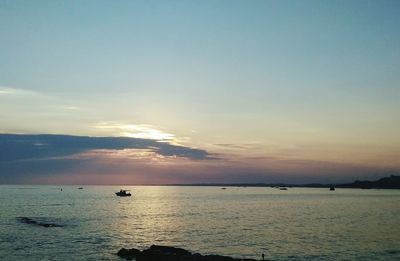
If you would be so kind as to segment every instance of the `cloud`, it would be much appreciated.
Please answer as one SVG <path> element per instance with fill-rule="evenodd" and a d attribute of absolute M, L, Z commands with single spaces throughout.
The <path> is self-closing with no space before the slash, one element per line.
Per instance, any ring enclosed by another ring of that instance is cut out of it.
<path fill-rule="evenodd" d="M 15 88 L 10 87 L 0 86 L 0 96 L 6 96 L 4 95 L 11 96 L 15 96 L 32 95 L 38 95 L 37 93 L 32 91 L 23 89 Z"/>
<path fill-rule="evenodd" d="M 253 143 L 240 144 L 222 143 L 216 143 L 218 144 L 213 144 L 213 145 L 225 148 L 232 149 L 244 149 L 242 150 L 256 149 L 260 147 L 257 144 Z"/>
<path fill-rule="evenodd" d="M 82 108 L 75 106 L 62 106 L 59 108 L 66 110 L 74 111 L 79 110 Z"/>
<path fill-rule="evenodd" d="M 96 137 L 80 136 L 58 135 L 46 135 L 0 134 L 0 162 L 7 162 L 38 159 L 45 159 L 57 157 L 69 156 L 93 150 L 114 150 L 139 149 L 148 150 L 163 156 L 169 156 L 199 160 L 210 159 L 214 157 L 207 151 L 183 146 L 174 145 L 164 142 L 159 142 L 155 140 L 124 137 Z"/>
<path fill-rule="evenodd" d="M 174 134 L 164 132 L 155 128 L 151 125 L 143 124 L 122 124 L 105 122 L 101 122 L 94 126 L 97 129 L 104 130 L 108 130 L 119 133 L 122 137 L 123 136 L 134 138 L 148 139 L 162 141 L 175 142 L 176 138 Z"/>
<path fill-rule="evenodd" d="M 215 154 L 204 150 L 181 146 L 155 140 L 124 137 L 94 137 L 84 136 L 50 135 L 0 134 L 0 183 L 70 184 L 147 184 L 204 183 L 277 182 L 300 183 L 316 182 L 331 183 L 367 178 L 375 176 L 385 176 L 395 170 L 391 169 L 375 168 L 330 162 L 283 158 L 271 155 L 261 156 L 238 156 L 227 157 L 223 154 Z"/>

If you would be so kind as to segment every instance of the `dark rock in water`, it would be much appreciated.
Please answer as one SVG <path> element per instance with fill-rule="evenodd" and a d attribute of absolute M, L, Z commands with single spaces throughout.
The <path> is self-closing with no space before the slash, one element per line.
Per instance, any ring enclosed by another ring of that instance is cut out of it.
<path fill-rule="evenodd" d="M 130 260 L 136 259 L 141 253 L 141 251 L 137 249 L 133 248 L 131 249 L 127 249 L 123 248 L 118 251 L 117 255 L 123 258 Z"/>
<path fill-rule="evenodd" d="M 216 255 L 205 255 L 207 256 L 203 256 L 200 260 L 205 261 L 232 261 L 237 260 L 239 259 L 235 259 L 231 257 L 222 256 Z"/>
<path fill-rule="evenodd" d="M 45 227 L 65 227 L 62 225 L 52 223 L 48 223 L 37 221 L 27 217 L 20 217 L 16 218 L 21 222 L 24 223 L 34 225 Z"/>
<path fill-rule="evenodd" d="M 136 260 L 139 261 L 152 261 L 161 260 L 165 261 L 182 260 L 190 260 L 191 254 L 190 252 L 184 249 L 166 246 L 164 246 L 152 245 L 149 249 L 143 250 L 141 254 Z"/>
<path fill-rule="evenodd" d="M 122 258 L 129 260 L 144 261 L 242 261 L 256 261 L 253 259 L 236 259 L 231 257 L 216 255 L 202 255 L 197 253 L 193 254 L 185 249 L 172 247 L 168 246 L 164 246 L 152 245 L 151 247 L 142 251 L 134 248 L 128 249 L 123 248 L 118 251 L 117 255 Z"/>
<path fill-rule="evenodd" d="M 152 245 L 150 248 L 150 249 L 144 251 L 159 252 L 164 254 L 175 255 L 191 255 L 191 253 L 185 249 L 173 247 L 167 246 Z"/>

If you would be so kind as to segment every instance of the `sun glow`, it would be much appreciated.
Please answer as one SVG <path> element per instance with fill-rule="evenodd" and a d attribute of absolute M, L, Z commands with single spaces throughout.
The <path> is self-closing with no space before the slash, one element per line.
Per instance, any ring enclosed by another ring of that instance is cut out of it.
<path fill-rule="evenodd" d="M 176 136 L 173 134 L 164 132 L 160 130 L 156 129 L 152 125 L 138 124 L 139 125 L 133 124 L 112 124 L 104 122 L 94 126 L 98 129 L 102 129 L 111 130 L 119 133 L 117 134 L 126 137 L 146 139 L 151 139 L 159 141 L 172 142 L 176 141 Z"/>

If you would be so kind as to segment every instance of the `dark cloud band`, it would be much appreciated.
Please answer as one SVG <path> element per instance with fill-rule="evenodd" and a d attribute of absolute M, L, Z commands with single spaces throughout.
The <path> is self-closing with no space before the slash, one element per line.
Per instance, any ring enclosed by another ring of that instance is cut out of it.
<path fill-rule="evenodd" d="M 111 150 L 136 149 L 144 149 L 149 150 L 164 156 L 173 156 L 198 160 L 211 159 L 212 155 L 204 150 L 181 146 L 174 145 L 149 139 L 132 138 L 122 137 L 95 137 L 81 136 L 59 135 L 30 135 L 8 134 L 0 134 L 0 162 L 9 162 L 21 160 L 38 159 L 43 159 L 57 157 L 68 156 L 92 150 L 106 149 Z"/>

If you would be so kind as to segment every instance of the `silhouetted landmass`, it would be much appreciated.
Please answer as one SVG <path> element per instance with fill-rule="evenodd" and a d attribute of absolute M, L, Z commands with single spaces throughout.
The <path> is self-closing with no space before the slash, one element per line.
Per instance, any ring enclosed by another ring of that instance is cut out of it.
<path fill-rule="evenodd" d="M 400 176 L 392 175 L 391 176 L 382 178 L 378 180 L 374 181 L 361 181 L 357 180 L 351 183 L 327 184 L 316 183 L 306 184 L 297 184 L 275 183 L 270 184 L 266 183 L 212 183 L 190 184 L 174 184 L 174 186 L 209 186 L 232 187 L 290 187 L 298 187 L 321 188 L 329 188 L 332 186 L 339 188 L 351 188 L 374 189 L 400 189 Z"/>
<path fill-rule="evenodd" d="M 400 189 L 400 176 L 396 176 L 392 175 L 389 177 L 385 177 L 380 179 L 376 181 L 360 181 L 358 180 L 352 183 L 346 184 L 337 185 L 337 187 L 346 188 L 352 188 L 373 189 L 373 188 L 380 189 Z"/>
<path fill-rule="evenodd" d="M 39 226 L 46 227 L 64 227 L 63 225 L 51 223 L 47 223 L 38 221 L 31 218 L 25 217 L 18 217 L 17 219 L 21 222 L 27 224 Z"/>
<path fill-rule="evenodd" d="M 185 249 L 172 247 L 168 246 L 164 246 L 152 245 L 151 247 L 142 251 L 134 248 L 128 249 L 123 248 L 118 251 L 117 255 L 122 258 L 129 260 L 144 261 L 241 261 L 257 261 L 252 259 L 236 259 L 231 257 L 218 255 L 202 255 L 197 253 L 193 254 Z"/>

